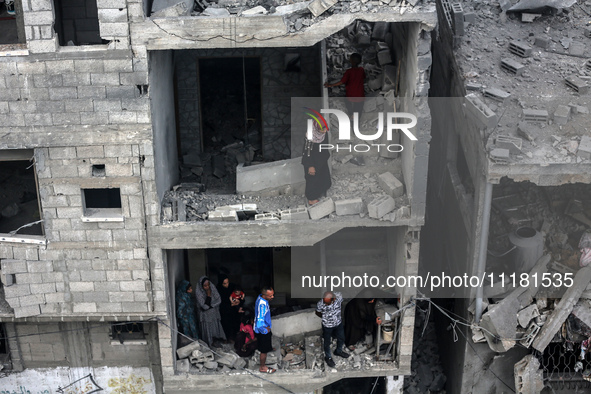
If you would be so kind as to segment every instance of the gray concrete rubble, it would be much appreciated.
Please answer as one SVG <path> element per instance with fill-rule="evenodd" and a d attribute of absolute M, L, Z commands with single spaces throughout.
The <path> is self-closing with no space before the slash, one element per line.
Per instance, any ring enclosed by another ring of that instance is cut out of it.
<path fill-rule="evenodd" d="M 516 392 L 522 394 L 540 394 L 544 387 L 544 382 L 543 371 L 540 367 L 540 361 L 533 355 L 528 355 L 515 364 L 514 371 Z"/>
<path fill-rule="evenodd" d="M 217 194 L 215 190 L 206 190 L 203 183 L 188 182 L 177 185 L 165 194 L 162 205 L 162 223 L 203 221 L 234 222 L 245 220 L 254 220 L 257 214 L 272 214 L 280 220 L 294 220 L 294 214 L 305 208 L 306 200 L 301 191 L 287 185 L 276 187 L 274 191 L 268 188 L 250 192 L 250 195 L 236 194 Z M 335 220 L 344 220 L 354 215 L 362 219 L 366 214 L 368 205 L 385 192 L 395 202 L 385 211 L 381 211 L 374 219 L 399 220 L 410 217 L 410 206 L 408 198 L 404 191 L 404 184 L 398 180 L 401 175 L 390 172 L 379 173 L 391 159 L 383 158 L 369 158 L 364 168 L 348 162 L 343 163 L 339 162 L 340 157 L 334 157 L 333 162 L 333 185 L 328 191 L 328 197 L 332 198 L 338 208 L 335 213 L 333 209 L 319 217 L 314 213 L 313 219 L 329 218 Z M 398 210 L 395 218 L 384 216 L 395 208 Z M 202 163 L 195 155 L 185 162 Z M 296 170 L 303 176 L 303 167 L 297 162 Z M 255 172 L 250 177 L 256 177 L 261 175 Z M 310 207 L 311 213 L 319 208 Z M 270 185 L 271 181 L 266 181 L 266 185 Z M 299 219 L 306 218 L 300 215 Z"/>
<path fill-rule="evenodd" d="M 523 138 L 522 148 L 518 150 L 510 149 L 509 157 L 499 156 L 500 151 L 489 149 L 491 162 L 499 168 L 515 163 L 526 165 L 546 165 L 554 163 L 573 164 L 589 161 L 586 155 L 566 148 L 567 144 L 580 142 L 589 126 L 588 117 L 568 109 L 578 105 L 588 111 L 589 102 L 586 96 L 591 75 L 585 65 L 585 56 L 578 57 L 576 47 L 580 44 L 585 48 L 589 46 L 583 26 L 565 25 L 566 21 L 585 16 L 584 11 L 573 8 L 574 15 L 561 12 L 543 22 L 524 23 L 511 13 L 502 18 L 498 13 L 512 2 L 503 2 L 500 10 L 495 3 L 482 2 L 463 6 L 466 11 L 477 11 L 477 18 L 467 26 L 456 51 L 460 69 L 466 80 L 466 85 L 475 87 L 466 103 L 468 112 L 479 126 L 490 130 L 484 135 L 486 145 L 495 148 L 505 148 L 497 142 L 499 136 Z M 542 2 L 530 1 L 536 5 L 570 9 L 569 2 Z M 531 7 L 520 2 L 511 11 Z M 562 136 L 562 141 L 554 145 L 553 135 Z M 521 124 L 525 120 L 532 130 L 527 132 Z M 493 114 L 497 114 L 498 124 L 489 119 Z M 581 5 L 588 11 L 588 3 Z M 545 112 L 554 116 L 542 116 Z"/>
<path fill-rule="evenodd" d="M 231 344 L 216 344 L 216 346 L 208 346 L 203 342 L 199 340 L 177 349 L 178 360 L 176 362 L 177 371 L 181 373 L 198 374 L 215 374 L 234 373 L 247 369 L 255 372 L 259 370 L 260 353 L 257 349 L 250 357 L 240 357 L 235 353 Z M 273 338 L 273 344 L 277 350 L 267 354 L 266 365 L 276 369 L 281 373 L 291 373 L 309 370 L 321 376 L 331 369 L 325 365 L 323 345 L 319 335 L 305 335 L 302 340 L 296 340 Z M 370 370 L 378 365 L 374 357 L 375 349 L 371 343 L 365 344 L 360 342 L 355 352 L 348 358 L 333 356 L 336 365 L 333 371 L 338 372 Z M 334 351 L 336 347 L 336 339 L 332 340 L 331 347 Z"/>

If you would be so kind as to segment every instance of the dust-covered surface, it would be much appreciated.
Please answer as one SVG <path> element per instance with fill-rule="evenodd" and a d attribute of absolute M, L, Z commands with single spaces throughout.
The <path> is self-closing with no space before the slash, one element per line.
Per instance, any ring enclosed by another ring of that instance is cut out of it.
<path fill-rule="evenodd" d="M 576 91 L 564 81 L 568 78 L 573 78 L 584 86 L 588 85 L 591 77 L 591 64 L 589 60 L 589 47 L 591 40 L 586 34 L 591 10 L 591 2 L 578 1 L 571 7 L 561 10 L 549 8 L 542 11 L 515 12 L 503 11 L 513 4 L 504 0 L 501 8 L 498 2 L 480 2 L 464 3 L 464 13 L 474 13 L 475 24 L 465 23 L 465 35 L 458 37 L 460 42 L 455 52 L 467 89 L 467 94 L 474 94 L 494 112 L 499 120 L 496 126 L 484 128 L 483 140 L 493 162 L 504 164 L 517 162 L 542 165 L 589 162 L 590 157 L 585 147 L 579 150 L 582 136 L 587 135 L 590 127 L 589 106 L 591 102 L 588 93 Z M 527 121 L 524 117 L 524 110 L 537 110 L 548 111 L 547 121 Z M 506 71 L 500 66 L 503 58 L 524 66 L 520 75 Z M 510 95 L 504 102 L 486 96 L 486 89 L 494 88 Z M 517 145 L 522 144 L 518 149 L 497 140 L 500 135 L 518 138 Z M 492 151 L 497 148 L 509 148 L 509 158 L 504 151 Z M 510 51 L 511 42 L 518 43 L 516 51 Z M 523 22 L 522 17 L 526 20 L 534 18 L 533 22 Z M 520 50 L 524 56 L 517 55 Z"/>

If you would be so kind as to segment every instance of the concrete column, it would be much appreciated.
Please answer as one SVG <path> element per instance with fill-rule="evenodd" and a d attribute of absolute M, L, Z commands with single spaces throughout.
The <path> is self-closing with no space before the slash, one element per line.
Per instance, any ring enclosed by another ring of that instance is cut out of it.
<path fill-rule="evenodd" d="M 387 376 L 386 379 L 386 394 L 402 394 L 403 392 L 404 381 L 404 377 L 405 376 L 402 375 L 398 376 Z"/>

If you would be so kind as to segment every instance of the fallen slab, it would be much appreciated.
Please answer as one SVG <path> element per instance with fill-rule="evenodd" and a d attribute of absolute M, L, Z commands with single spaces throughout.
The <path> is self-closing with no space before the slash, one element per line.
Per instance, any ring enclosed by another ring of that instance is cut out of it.
<path fill-rule="evenodd" d="M 518 287 L 514 290 L 505 298 L 498 303 L 493 305 L 489 305 L 489 310 L 483 315 L 479 325 L 484 328 L 483 333 L 491 349 L 496 352 L 505 352 L 512 348 L 516 342 L 518 319 L 518 312 L 531 303 L 538 289 L 539 281 L 532 279 L 542 277 L 543 273 L 547 271 L 547 266 L 550 261 L 550 255 L 543 255 L 536 263 L 529 273 L 530 278 L 528 287 Z"/>
<path fill-rule="evenodd" d="M 543 376 L 543 371 L 540 367 L 540 363 L 536 356 L 530 354 L 526 356 L 514 365 L 515 388 L 517 393 L 524 394 L 537 394 L 541 392 L 544 387 Z"/>
<path fill-rule="evenodd" d="M 575 276 L 571 288 L 570 286 L 536 337 L 532 346 L 538 351 L 543 352 L 570 314 L 581 295 L 591 280 L 591 266 L 587 266 L 580 269 Z"/>

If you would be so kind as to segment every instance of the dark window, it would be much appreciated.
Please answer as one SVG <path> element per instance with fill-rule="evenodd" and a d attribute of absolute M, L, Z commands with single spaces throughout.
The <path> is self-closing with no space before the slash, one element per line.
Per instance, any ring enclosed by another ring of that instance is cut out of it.
<path fill-rule="evenodd" d="M 83 189 L 84 203 L 85 209 L 94 208 L 122 208 L 121 202 L 120 189 L 118 188 L 109 188 L 107 189 Z"/>
<path fill-rule="evenodd" d="M 99 28 L 98 12 L 96 0 L 88 0 L 84 1 L 74 0 L 54 0 L 55 10 L 55 28 L 61 46 L 67 46 L 107 44 L 106 40 L 101 39 Z"/>
<path fill-rule="evenodd" d="M 32 151 L 13 150 L 15 151 L 1 151 L 0 156 L 0 188 L 2 195 L 0 202 L 0 233 L 8 233 L 16 231 L 15 235 L 43 235 L 43 228 L 41 223 L 36 223 L 42 218 L 38 200 L 37 185 L 35 174 L 35 167 L 29 159 L 33 155 Z M 21 157 L 27 157 L 27 160 L 22 160 Z"/>
<path fill-rule="evenodd" d="M 92 166 L 92 176 L 95 177 L 105 177 L 106 175 L 105 165 L 103 164 L 97 164 Z"/>

